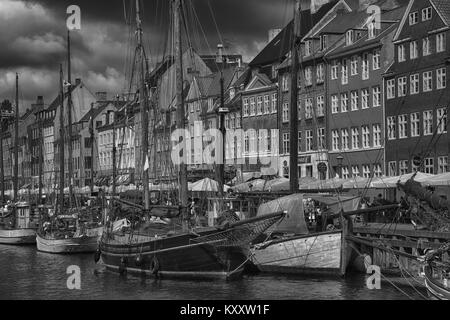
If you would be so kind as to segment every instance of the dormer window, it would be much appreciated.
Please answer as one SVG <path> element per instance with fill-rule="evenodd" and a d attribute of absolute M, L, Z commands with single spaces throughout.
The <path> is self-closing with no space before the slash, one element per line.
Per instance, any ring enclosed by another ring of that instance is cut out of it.
<path fill-rule="evenodd" d="M 321 35 L 320 40 L 321 47 L 320 45 L 321 51 L 324 51 L 327 47 L 327 35 Z"/>
<path fill-rule="evenodd" d="M 416 11 L 417 12 L 413 12 L 409 14 L 409 25 L 414 25 L 418 23 L 418 12 Z"/>
<path fill-rule="evenodd" d="M 346 33 L 346 45 L 349 45 L 353 44 L 354 38 L 354 31 L 352 30 L 348 30 Z"/>
<path fill-rule="evenodd" d="M 311 51 L 312 47 L 311 49 L 312 45 L 311 40 L 307 40 L 305 43 L 305 56 L 307 56 L 311 55 Z"/>

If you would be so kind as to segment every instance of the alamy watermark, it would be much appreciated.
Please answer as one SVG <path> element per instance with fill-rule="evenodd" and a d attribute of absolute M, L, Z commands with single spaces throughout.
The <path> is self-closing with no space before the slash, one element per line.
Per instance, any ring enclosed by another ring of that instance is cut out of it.
<path fill-rule="evenodd" d="M 373 265 L 371 265 L 367 267 L 367 269 L 366 273 L 371 275 L 366 279 L 366 285 L 369 290 L 373 290 L 375 289 L 380 290 L 381 288 L 381 270 L 379 266 Z"/>
<path fill-rule="evenodd" d="M 79 266 L 75 265 L 72 265 L 67 267 L 66 272 L 69 276 L 66 282 L 67 288 L 70 290 L 81 290 L 81 271 Z"/>
<path fill-rule="evenodd" d="M 70 30 L 81 30 L 81 10 L 79 6 L 75 5 L 71 5 L 67 8 L 66 12 L 69 16 L 66 21 L 66 25 L 69 31 Z"/>

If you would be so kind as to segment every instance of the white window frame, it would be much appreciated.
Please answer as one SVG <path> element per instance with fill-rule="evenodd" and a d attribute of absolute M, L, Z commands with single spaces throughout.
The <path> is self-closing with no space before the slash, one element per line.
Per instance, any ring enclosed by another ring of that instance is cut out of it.
<path fill-rule="evenodd" d="M 370 127 L 366 125 L 365 125 L 361 127 L 362 144 L 362 148 L 364 149 L 367 149 L 371 147 L 370 142 Z"/>
<path fill-rule="evenodd" d="M 440 134 L 447 133 L 447 108 L 439 108 L 436 110 L 437 116 L 437 133 Z"/>
<path fill-rule="evenodd" d="M 339 98 L 337 94 L 335 94 L 331 96 L 331 110 L 332 114 L 336 114 L 339 113 Z"/>
<path fill-rule="evenodd" d="M 354 127 L 351 129 L 352 137 L 352 150 L 358 150 L 359 148 L 359 129 L 358 127 Z"/>
<path fill-rule="evenodd" d="M 387 99 L 394 99 L 395 97 L 395 79 L 389 79 L 391 80 L 387 80 L 386 83 Z"/>
<path fill-rule="evenodd" d="M 357 111 L 359 108 L 359 96 L 358 91 L 352 91 L 351 94 L 351 111 Z"/>
<path fill-rule="evenodd" d="M 348 112 L 348 93 L 346 92 L 344 93 L 342 93 L 340 98 L 341 106 L 341 113 Z"/>
<path fill-rule="evenodd" d="M 443 33 L 440 33 L 436 34 L 436 53 L 438 53 L 445 52 L 446 48 L 446 34 L 442 32 Z"/>
<path fill-rule="evenodd" d="M 426 21 L 431 20 L 432 16 L 432 8 L 431 6 L 429 7 L 423 8 L 422 11 L 422 22 Z"/>
<path fill-rule="evenodd" d="M 380 86 L 376 86 L 372 88 L 372 99 L 373 101 L 372 106 L 375 107 L 380 107 L 381 105 L 381 88 Z"/>
<path fill-rule="evenodd" d="M 409 15 L 409 24 L 410 26 L 414 25 L 418 23 L 418 11 L 414 11 L 416 12 L 411 12 Z"/>
<path fill-rule="evenodd" d="M 420 112 L 410 113 L 410 133 L 411 137 L 419 137 L 420 135 Z"/>
<path fill-rule="evenodd" d="M 433 72 L 431 71 L 425 71 L 427 72 L 423 72 L 423 92 L 431 92 L 433 89 Z"/>
<path fill-rule="evenodd" d="M 381 68 L 380 55 L 380 51 L 379 49 L 375 49 L 373 52 L 372 61 L 373 66 L 372 67 L 373 70 L 379 70 Z"/>
<path fill-rule="evenodd" d="M 419 93 L 420 89 L 419 78 L 420 78 L 419 74 L 413 74 L 411 75 L 410 76 L 410 95 L 414 95 Z"/>
<path fill-rule="evenodd" d="M 410 59 L 413 60 L 418 58 L 418 44 L 416 40 L 410 42 Z"/>
<path fill-rule="evenodd" d="M 423 134 L 424 136 L 433 134 L 433 112 L 430 110 L 426 110 L 428 111 L 423 111 Z"/>
<path fill-rule="evenodd" d="M 407 138 L 407 115 L 405 114 L 398 116 L 398 139 L 402 139 Z"/>
<path fill-rule="evenodd" d="M 397 129 L 396 124 L 396 120 L 395 116 L 391 116 L 387 118 L 387 127 L 388 133 L 387 131 L 388 140 L 396 140 L 397 137 L 396 132 Z"/>
<path fill-rule="evenodd" d="M 445 68 L 440 68 L 436 70 L 436 88 L 439 89 L 445 89 L 446 87 L 446 68 L 444 67 Z"/>
<path fill-rule="evenodd" d="M 375 124 L 372 126 L 373 138 L 373 147 L 380 147 L 382 146 L 381 135 L 381 127 L 379 124 Z"/>

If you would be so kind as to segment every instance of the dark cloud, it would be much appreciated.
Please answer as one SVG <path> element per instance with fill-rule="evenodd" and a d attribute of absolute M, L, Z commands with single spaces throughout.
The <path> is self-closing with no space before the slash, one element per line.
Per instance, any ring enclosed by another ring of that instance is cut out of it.
<path fill-rule="evenodd" d="M 21 74 L 21 95 L 28 105 L 38 95 L 43 95 L 48 102 L 56 96 L 58 89 L 58 70 L 60 62 L 66 66 L 67 43 L 66 10 L 69 5 L 77 5 L 81 8 L 82 22 L 82 30 L 71 32 L 73 77 L 81 77 L 92 91 L 107 91 L 114 93 L 124 88 L 125 82 L 131 59 L 134 34 L 132 27 L 126 25 L 126 18 L 131 19 L 135 15 L 131 11 L 133 0 L 121 0 L 32 0 L 0 0 L 0 30 L 8 30 L 0 34 L 0 99 L 13 97 L 15 71 Z M 261 50 L 267 41 L 268 29 L 285 26 L 292 16 L 294 0 L 185 0 L 184 10 L 191 41 L 197 51 L 204 54 L 213 54 L 217 43 L 222 41 L 227 44 L 229 52 L 242 54 L 247 62 Z M 146 46 L 153 64 L 166 52 L 164 45 L 170 21 L 169 10 L 170 0 L 141 1 Z"/>

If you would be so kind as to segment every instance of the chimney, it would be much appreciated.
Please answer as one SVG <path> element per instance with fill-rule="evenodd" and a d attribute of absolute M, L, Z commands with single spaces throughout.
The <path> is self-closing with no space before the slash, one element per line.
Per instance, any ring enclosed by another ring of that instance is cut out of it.
<path fill-rule="evenodd" d="M 218 50 L 216 60 L 217 63 L 222 63 L 223 61 L 223 44 L 218 44 L 217 47 Z"/>
<path fill-rule="evenodd" d="M 95 95 L 97 99 L 97 101 L 106 101 L 107 99 L 107 92 L 96 92 Z"/>
<path fill-rule="evenodd" d="M 270 29 L 268 32 L 268 43 L 269 43 L 283 30 L 279 28 L 273 28 L 275 29 Z"/>
<path fill-rule="evenodd" d="M 44 105 L 44 101 L 43 96 L 38 96 L 36 101 L 36 105 Z"/>

